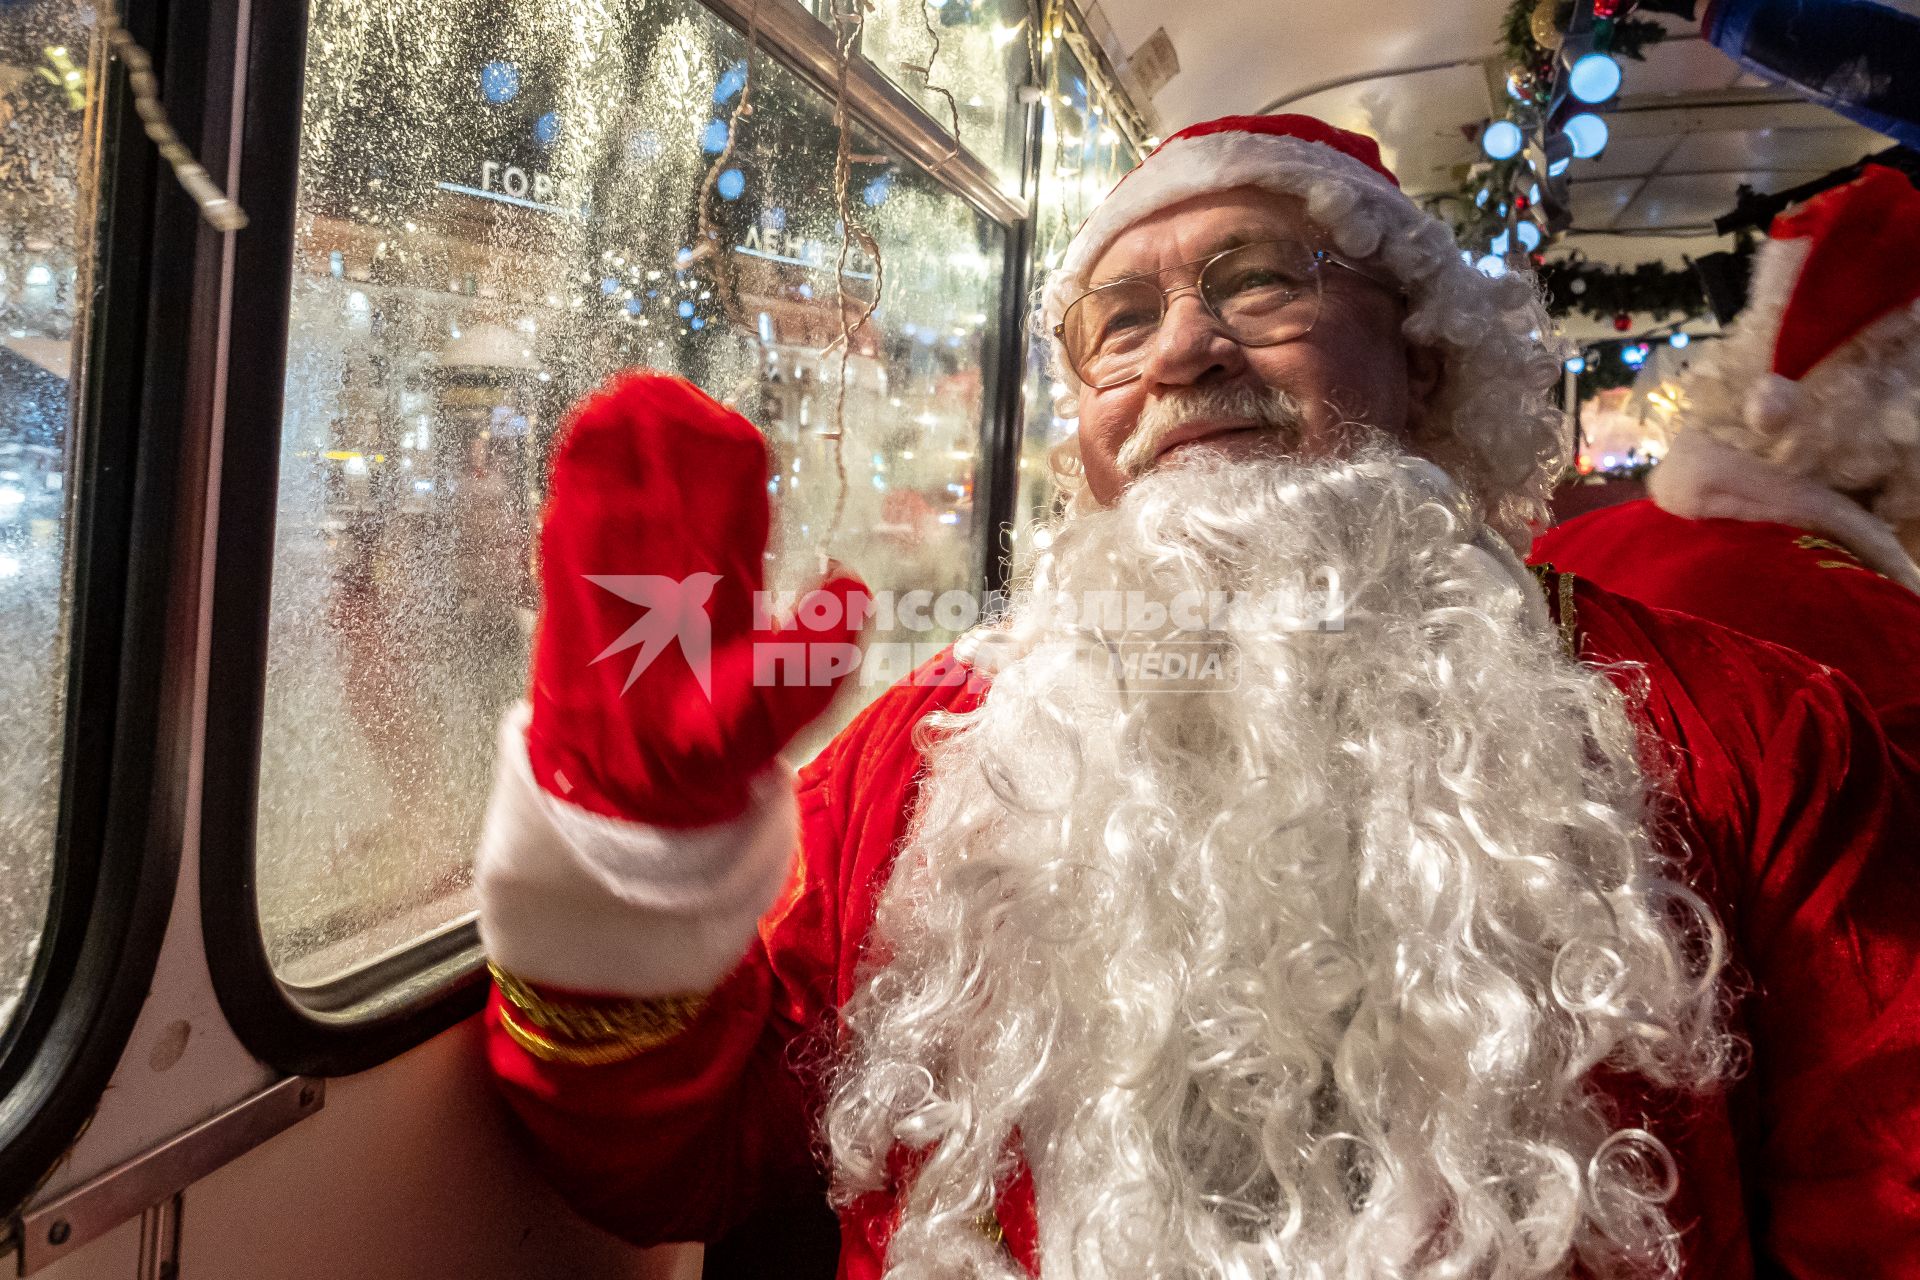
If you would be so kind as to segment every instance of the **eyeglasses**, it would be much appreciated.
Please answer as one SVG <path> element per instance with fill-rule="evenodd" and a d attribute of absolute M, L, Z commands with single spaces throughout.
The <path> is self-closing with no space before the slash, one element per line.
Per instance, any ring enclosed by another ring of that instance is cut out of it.
<path fill-rule="evenodd" d="M 1172 296 L 1191 288 L 1225 333 L 1242 346 L 1265 347 L 1296 340 L 1311 332 L 1321 311 L 1324 268 L 1339 267 L 1400 293 L 1399 287 L 1328 252 L 1293 241 L 1273 240 L 1234 247 L 1206 258 L 1114 281 L 1083 294 L 1070 304 L 1053 331 L 1083 385 L 1104 390 L 1140 377 Z M 1163 290 L 1157 280 L 1177 271 L 1192 282 Z"/>

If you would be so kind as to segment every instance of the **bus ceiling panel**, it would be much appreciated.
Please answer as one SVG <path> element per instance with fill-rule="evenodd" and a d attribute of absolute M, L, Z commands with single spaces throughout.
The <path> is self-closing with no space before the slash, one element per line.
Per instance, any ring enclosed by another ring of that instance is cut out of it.
<path fill-rule="evenodd" d="M 1652 135 L 1643 137 L 1614 137 L 1601 155 L 1582 163 L 1570 177 L 1575 187 L 1591 182 L 1644 177 L 1659 171 L 1672 154 L 1679 139 L 1666 135 Z"/>
<path fill-rule="evenodd" d="M 1816 170 L 1825 173 L 1848 165 L 1893 145 L 1891 140 L 1864 127 L 1829 116 L 1839 127 L 1815 129 L 1767 127 L 1756 130 L 1733 130 L 1693 133 L 1679 138 L 1673 152 L 1662 167 L 1662 173 L 1727 172 L 1742 170 L 1774 172 Z M 1774 183 L 1775 189 L 1789 184 Z"/>
<path fill-rule="evenodd" d="M 1606 115 L 1614 142 L 1626 138 L 1735 132 L 1786 131 L 1794 132 L 1835 130 L 1849 123 L 1842 117 L 1783 88 L 1752 88 L 1705 89 L 1657 97 L 1628 93 Z"/>
<path fill-rule="evenodd" d="M 849 108 L 854 117 L 996 221 L 1008 225 L 1026 216 L 1025 204 L 1004 191 L 992 168 L 954 139 L 952 133 L 865 59 L 855 58 L 846 69 L 845 87 Z M 832 98 L 839 89 L 841 67 L 834 33 L 797 0 L 702 0 L 712 11 L 743 32 L 755 23 L 762 47 Z"/>
<path fill-rule="evenodd" d="M 1491 98 L 1485 64 L 1475 61 L 1429 68 L 1384 80 L 1373 77 L 1315 92 L 1287 104 L 1284 109 L 1311 115 L 1379 139 L 1384 159 L 1410 195 L 1417 196 L 1458 189 L 1458 170 L 1481 159 L 1477 138 L 1459 129 L 1438 125 L 1442 121 L 1481 121 L 1489 115 Z"/>
<path fill-rule="evenodd" d="M 1657 176 L 1647 180 L 1639 193 L 1616 215 L 1611 225 L 1615 230 L 1634 231 L 1711 226 L 1715 219 L 1730 211 L 1734 192 L 1743 185 L 1760 190 L 1784 189 L 1818 177 L 1825 171 L 1815 168 L 1806 170 L 1760 171 L 1721 173 L 1692 173 Z"/>
<path fill-rule="evenodd" d="M 1350 77 L 1453 61 L 1472 62 L 1494 55 L 1505 5 L 1502 0 L 1471 0 L 1443 7 L 1421 0 L 1379 0 L 1362 8 L 1297 0 L 1212 0 L 1208 3 L 1168 6 L 1160 0 L 1098 0 L 1122 48 L 1117 53 L 1128 56 L 1164 26 L 1182 68 L 1153 99 L 1162 124 L 1168 132 L 1221 114 L 1257 112 L 1276 100 Z"/>
<path fill-rule="evenodd" d="M 1632 203 L 1646 181 L 1638 175 L 1621 178 L 1578 182 L 1571 186 L 1571 209 L 1575 226 L 1595 230 L 1612 229 L 1618 216 Z"/>
<path fill-rule="evenodd" d="M 1642 57 L 1627 63 L 1625 90 L 1637 97 L 1656 98 L 1669 95 L 1732 87 L 1741 75 L 1740 68 L 1722 52 L 1706 42 L 1692 26 L 1680 27 L 1670 18 L 1664 18 L 1670 32 L 1669 37 L 1642 50 Z"/>

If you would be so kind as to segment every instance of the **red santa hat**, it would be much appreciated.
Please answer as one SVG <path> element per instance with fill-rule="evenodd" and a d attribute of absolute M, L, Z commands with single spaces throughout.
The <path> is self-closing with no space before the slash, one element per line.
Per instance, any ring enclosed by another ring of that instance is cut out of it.
<path fill-rule="evenodd" d="M 1334 248 L 1398 281 L 1408 296 L 1407 338 L 1440 352 L 1445 367 L 1439 392 L 1427 408 L 1425 449 L 1479 496 L 1491 521 L 1516 544 L 1525 544 L 1527 523 L 1543 515 L 1546 487 L 1563 462 L 1559 415 L 1547 404 L 1547 390 L 1559 380 L 1560 358 L 1543 337 L 1553 331 L 1528 280 L 1519 273 L 1491 280 L 1466 262 L 1447 225 L 1405 196 L 1374 139 L 1302 114 L 1225 117 L 1187 127 L 1169 137 L 1120 180 L 1077 231 L 1041 294 L 1040 330 L 1050 335 L 1069 304 L 1087 288 L 1092 265 L 1125 229 L 1158 212 L 1203 193 L 1249 187 L 1297 197 Z M 1056 414 L 1075 417 L 1081 386 L 1055 340 Z"/>
<path fill-rule="evenodd" d="M 1757 315 L 1777 316 L 1770 375 L 1749 403 L 1749 416 L 1777 421 L 1793 413 L 1800 384 L 1824 362 L 1851 347 L 1856 358 L 1864 345 L 1856 342 L 1883 326 L 1891 331 L 1920 325 L 1920 194 L 1902 172 L 1870 164 L 1855 181 L 1828 191 L 1775 220 L 1756 279 L 1756 293 L 1785 291 L 1785 299 L 1755 297 Z"/>
<path fill-rule="evenodd" d="M 1869 165 L 1857 180 L 1823 193 L 1777 220 L 1757 256 L 1748 306 L 1725 341 L 1716 344 L 1681 380 L 1687 406 L 1679 435 L 1650 480 L 1650 493 L 1662 507 L 1679 515 L 1777 521 L 1813 530 L 1844 543 L 1874 569 L 1920 592 L 1920 567 L 1906 554 L 1888 525 L 1920 518 L 1920 192 L 1897 170 Z M 1850 495 L 1870 494 L 1864 507 Z"/>

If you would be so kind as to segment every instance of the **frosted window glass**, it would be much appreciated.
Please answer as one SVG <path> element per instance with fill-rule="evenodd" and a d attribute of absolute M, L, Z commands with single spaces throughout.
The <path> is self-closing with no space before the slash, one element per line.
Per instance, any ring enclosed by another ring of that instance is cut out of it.
<path fill-rule="evenodd" d="M 769 585 L 792 590 L 810 582 L 824 548 L 888 590 L 971 588 L 982 555 L 972 502 L 1006 238 L 999 226 L 868 138 L 854 139 L 852 203 L 881 244 L 884 273 L 857 251 L 849 257 L 844 309 L 835 286 L 839 246 L 830 104 L 761 54 L 751 90 L 754 105 L 710 199 L 711 241 L 700 236 L 699 197 L 743 89 L 745 39 L 695 3 L 316 0 L 309 38 L 257 845 L 260 910 L 269 949 L 282 978 L 315 983 L 349 970 L 471 911 L 469 865 L 491 773 L 495 721 L 522 687 L 538 577 L 531 559 L 549 445 L 566 407 L 616 369 L 641 364 L 678 371 L 738 407 L 769 436 L 778 542 Z M 880 283 L 877 314 L 851 334 L 842 406 L 837 341 Z M 878 688 L 854 691 L 798 750 L 806 753 Z M 898 638 L 931 645 L 951 634 L 938 629 Z"/>
<path fill-rule="evenodd" d="M 66 0 L 41 0 L 37 4 L 0 6 L 0 626 L 6 659 L 0 670 L 0 891 L 0 1028 L 24 994 L 41 938 L 53 875 L 64 710 L 69 597 L 67 480 L 73 455 L 75 395 L 92 264 L 98 156 L 94 102 L 101 65 L 91 7 Z"/>
<path fill-rule="evenodd" d="M 1029 69 L 1035 44 L 1027 0 L 877 0 L 862 22 L 861 52 L 914 99 L 944 128 L 952 130 L 957 114 L 960 143 L 998 173 L 1003 188 L 1012 194 L 1020 191 L 1020 166 L 1025 144 L 1026 109 L 1018 100 L 1018 90 L 1032 79 Z M 831 18 L 824 0 L 814 0 L 816 15 Z"/>
<path fill-rule="evenodd" d="M 1075 231 L 1104 196 L 1137 161 L 1137 153 L 1112 121 L 1112 112 L 1076 55 L 1061 41 L 1048 61 L 1048 80 L 1042 109 L 1042 151 L 1036 198 L 1034 297 L 1040 296 L 1050 272 L 1058 266 Z M 1034 525 L 1050 516 L 1056 491 L 1047 455 L 1077 430 L 1077 419 L 1058 418 L 1053 411 L 1047 333 L 1036 324 L 1026 351 L 1024 432 L 1020 460 L 1013 543 L 1016 575 L 1030 567 L 1036 551 Z"/>

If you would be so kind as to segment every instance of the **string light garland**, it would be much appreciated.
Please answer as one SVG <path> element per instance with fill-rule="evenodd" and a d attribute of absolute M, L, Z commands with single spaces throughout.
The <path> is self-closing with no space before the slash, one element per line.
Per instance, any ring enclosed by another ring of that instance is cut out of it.
<path fill-rule="evenodd" d="M 841 526 L 850 485 L 844 447 L 844 414 L 849 360 L 854 333 L 868 322 L 877 308 L 884 288 L 884 266 L 877 241 L 853 210 L 849 193 L 852 161 L 851 140 L 852 121 L 847 86 L 851 62 L 856 54 L 871 0 L 831 0 L 830 15 L 835 31 L 838 62 L 833 119 L 837 140 L 834 173 L 834 189 L 841 234 L 836 264 L 835 294 L 842 331 L 821 353 L 822 365 L 837 350 L 839 356 L 835 405 L 831 431 L 824 434 L 832 441 L 837 485 L 835 503 L 822 548 L 826 548 Z M 856 319 L 850 319 L 847 307 L 846 284 L 849 255 L 856 244 L 874 265 L 873 291 Z"/>

